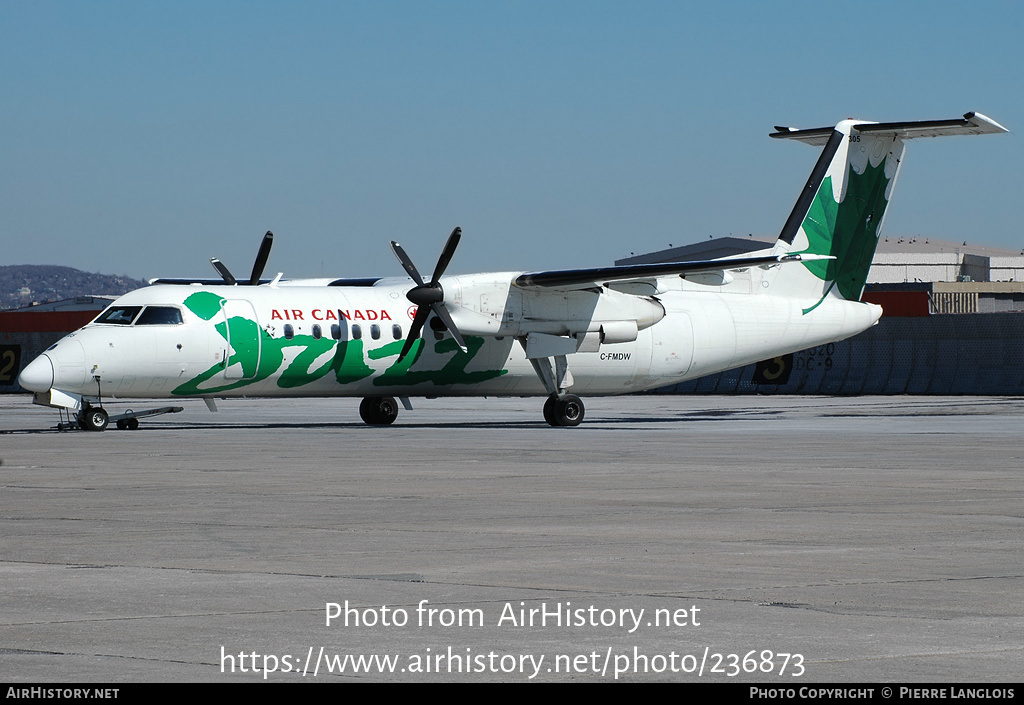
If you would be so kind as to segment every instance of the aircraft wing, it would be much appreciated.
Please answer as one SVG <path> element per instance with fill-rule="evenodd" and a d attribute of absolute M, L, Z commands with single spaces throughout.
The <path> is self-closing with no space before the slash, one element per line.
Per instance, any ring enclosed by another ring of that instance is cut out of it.
<path fill-rule="evenodd" d="M 769 266 L 815 259 L 835 259 L 831 256 L 790 254 L 780 254 L 668 263 L 617 266 L 591 269 L 559 270 L 525 273 L 515 278 L 514 283 L 519 288 L 585 288 L 602 285 L 607 282 L 640 279 L 648 279 L 661 276 L 681 275 L 743 269 L 754 266 Z"/>
<path fill-rule="evenodd" d="M 370 277 L 368 278 L 343 278 L 333 279 L 327 278 L 287 280 L 283 279 L 276 281 L 279 286 L 323 286 L 346 287 L 369 287 L 380 281 L 381 277 Z M 177 278 L 154 278 L 147 281 L 151 285 L 159 285 L 163 284 L 172 285 L 220 286 L 226 285 L 224 279 L 199 279 Z M 271 284 L 275 280 L 267 279 L 260 279 L 259 285 Z"/>
<path fill-rule="evenodd" d="M 860 133 L 881 132 L 893 132 L 903 140 L 920 137 L 932 137 L 950 135 L 990 134 L 1008 132 L 1008 130 L 984 115 L 974 112 L 968 112 L 961 118 L 941 120 L 876 123 L 866 122 L 855 125 L 854 129 Z M 819 128 L 803 129 L 781 126 L 775 126 L 776 132 L 770 133 L 769 137 L 783 139 L 793 139 L 817 146 L 825 145 L 835 128 L 831 126 Z"/>
<path fill-rule="evenodd" d="M 177 278 L 153 278 L 148 280 L 148 285 L 189 285 L 204 286 L 208 287 L 213 286 L 222 286 L 226 284 L 224 278 L 212 279 L 199 279 Z M 260 284 L 268 283 L 272 280 L 261 280 Z"/>

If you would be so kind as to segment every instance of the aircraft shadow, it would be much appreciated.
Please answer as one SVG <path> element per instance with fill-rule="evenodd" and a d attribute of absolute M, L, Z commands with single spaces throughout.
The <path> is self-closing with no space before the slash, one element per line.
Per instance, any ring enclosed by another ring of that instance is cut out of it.
<path fill-rule="evenodd" d="M 668 415 L 653 415 L 589 418 L 582 423 L 579 429 L 658 424 L 669 424 L 691 421 L 724 421 L 740 418 L 760 418 L 783 414 L 782 410 L 764 410 L 734 409 L 718 410 L 711 409 Z M 365 430 L 373 428 L 359 420 L 338 422 L 248 422 L 207 424 L 198 422 L 157 422 L 153 424 L 142 423 L 133 433 L 157 430 L 201 431 L 218 430 L 313 430 L 317 429 L 334 430 L 358 429 Z M 542 419 L 527 419 L 503 421 L 484 421 L 414 422 L 400 421 L 393 425 L 375 427 L 385 431 L 392 429 L 444 429 L 448 428 L 494 430 L 550 428 Z M 65 430 L 50 427 L 37 429 L 0 430 L 0 435 L 10 434 L 74 433 L 85 432 L 80 429 Z M 106 433 L 123 431 L 111 428 Z"/>

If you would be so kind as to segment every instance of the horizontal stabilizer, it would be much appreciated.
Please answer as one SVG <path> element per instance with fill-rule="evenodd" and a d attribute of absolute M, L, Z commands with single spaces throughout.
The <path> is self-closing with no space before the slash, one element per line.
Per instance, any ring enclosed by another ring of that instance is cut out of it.
<path fill-rule="evenodd" d="M 968 112 L 960 119 L 883 123 L 859 122 L 852 128 L 861 133 L 891 133 L 904 140 L 921 137 L 932 137 L 956 135 L 993 134 L 1008 132 L 1008 130 L 984 115 L 974 112 Z M 777 132 L 770 133 L 770 137 L 781 139 L 793 139 L 819 146 L 825 145 L 835 128 L 831 126 L 819 128 L 804 129 L 776 126 Z"/>

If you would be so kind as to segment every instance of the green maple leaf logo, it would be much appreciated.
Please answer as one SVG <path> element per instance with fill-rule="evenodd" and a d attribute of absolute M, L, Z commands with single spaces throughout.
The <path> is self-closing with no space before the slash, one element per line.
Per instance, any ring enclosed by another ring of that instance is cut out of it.
<path fill-rule="evenodd" d="M 832 255 L 838 259 L 811 261 L 803 263 L 812 274 L 824 281 L 832 281 L 844 298 L 853 301 L 859 300 L 866 280 L 878 239 L 878 228 L 888 202 L 885 195 L 890 179 L 885 177 L 885 159 L 876 168 L 868 164 L 861 175 L 848 168 L 847 188 L 841 204 L 833 198 L 832 178 L 828 177 L 823 181 L 810 207 L 802 225 L 810 243 L 804 253 Z"/>

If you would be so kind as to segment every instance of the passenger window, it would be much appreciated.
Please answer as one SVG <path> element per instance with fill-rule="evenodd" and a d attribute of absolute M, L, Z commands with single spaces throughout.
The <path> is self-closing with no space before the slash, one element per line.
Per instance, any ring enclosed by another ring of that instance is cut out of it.
<path fill-rule="evenodd" d="M 394 340 L 400 340 L 402 337 L 402 329 L 400 325 L 394 324 L 392 327 L 392 332 Z"/>
<path fill-rule="evenodd" d="M 361 330 L 361 326 L 358 324 L 352 324 L 351 329 L 351 336 L 353 340 L 360 340 L 362 336 Z"/>
<path fill-rule="evenodd" d="M 290 324 L 284 324 L 284 336 L 286 340 L 292 340 L 294 336 L 294 327 Z"/>
<path fill-rule="evenodd" d="M 378 340 L 380 337 L 380 327 L 376 324 L 371 324 L 370 328 L 371 336 L 372 340 Z"/>
<path fill-rule="evenodd" d="M 336 340 L 340 340 L 341 336 L 341 329 L 339 324 L 331 324 L 331 337 Z"/>
<path fill-rule="evenodd" d="M 135 322 L 135 325 L 181 325 L 183 322 L 180 310 L 174 307 L 166 306 L 147 306 Z"/>
<path fill-rule="evenodd" d="M 122 325 L 130 325 L 140 311 L 142 307 L 138 306 L 110 307 L 94 320 L 96 323 L 100 323 Z"/>
<path fill-rule="evenodd" d="M 322 335 L 321 326 L 318 324 L 314 324 L 312 327 L 312 333 L 313 337 L 317 340 L 321 339 Z"/>

